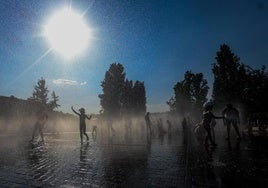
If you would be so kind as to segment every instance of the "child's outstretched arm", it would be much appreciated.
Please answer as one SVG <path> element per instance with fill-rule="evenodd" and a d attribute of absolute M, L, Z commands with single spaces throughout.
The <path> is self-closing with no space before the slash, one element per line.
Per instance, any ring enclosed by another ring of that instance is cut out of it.
<path fill-rule="evenodd" d="M 80 116 L 80 114 L 73 109 L 73 105 L 71 108 L 74 113 Z"/>
<path fill-rule="evenodd" d="M 215 119 L 225 119 L 225 117 L 223 116 L 216 116 L 211 112 L 210 112 L 212 117 Z"/>
<path fill-rule="evenodd" d="M 86 114 L 86 117 L 89 121 L 92 117 L 92 115 L 89 116 L 89 118 Z"/>

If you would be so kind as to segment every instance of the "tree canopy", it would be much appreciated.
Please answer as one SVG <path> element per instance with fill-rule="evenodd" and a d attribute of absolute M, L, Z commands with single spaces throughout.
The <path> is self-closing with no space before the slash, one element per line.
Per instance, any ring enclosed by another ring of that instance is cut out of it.
<path fill-rule="evenodd" d="M 115 63 L 111 64 L 109 69 L 110 70 L 106 71 L 104 80 L 101 83 L 103 94 L 99 94 L 100 102 L 100 103 L 103 109 L 103 113 L 106 115 L 118 115 L 120 114 L 121 106 L 121 102 L 125 80 L 125 74 L 123 65 L 119 63 Z"/>
<path fill-rule="evenodd" d="M 46 82 L 44 78 L 40 78 L 37 83 L 34 87 L 34 89 L 31 97 L 28 98 L 28 100 L 35 102 L 39 105 L 43 107 L 47 107 L 47 109 L 52 110 L 59 107 L 60 105 L 58 104 L 59 98 L 55 93 L 54 90 L 51 95 L 52 99 L 50 102 L 48 97 L 49 91 L 46 85 Z"/>
<path fill-rule="evenodd" d="M 133 81 L 126 79 L 126 73 L 124 72 L 124 68 L 122 64 L 118 63 L 114 63 L 110 65 L 109 70 L 105 72 L 105 77 L 101 84 L 103 93 L 99 95 L 100 101 L 104 115 L 111 116 L 115 116 L 133 114 L 145 113 L 146 109 L 146 95 L 144 83 L 140 81 L 136 81 L 133 86 Z"/>
<path fill-rule="evenodd" d="M 208 88 L 207 82 L 203 77 L 203 73 L 199 73 L 195 74 L 190 71 L 186 71 L 184 76 L 184 80 L 181 81 L 176 83 L 174 87 L 175 98 L 171 98 L 167 103 L 170 107 L 172 109 L 174 109 L 181 114 L 190 113 L 194 112 L 195 113 L 200 113 L 202 109 L 203 104 L 207 101 L 207 95 L 209 87 Z"/>
<path fill-rule="evenodd" d="M 218 106 L 222 106 L 228 103 L 234 103 L 242 105 L 246 108 L 248 112 L 262 112 L 266 111 L 267 102 L 268 80 L 268 75 L 265 65 L 260 69 L 254 69 L 240 62 L 240 58 L 234 54 L 229 46 L 225 44 L 220 46 L 220 50 L 216 54 L 216 61 L 213 65 L 212 71 L 214 75 L 213 92 L 212 96 Z"/>
<path fill-rule="evenodd" d="M 214 76 L 214 79 L 212 96 L 215 101 L 217 101 L 217 104 L 224 104 L 228 102 L 237 103 L 241 101 L 241 95 L 244 87 L 245 75 L 245 69 L 244 65 L 240 63 L 240 58 L 234 54 L 228 45 L 224 44 L 220 46 L 220 50 L 216 53 L 216 58 L 215 56 L 216 61 L 213 65 L 212 71 Z"/>

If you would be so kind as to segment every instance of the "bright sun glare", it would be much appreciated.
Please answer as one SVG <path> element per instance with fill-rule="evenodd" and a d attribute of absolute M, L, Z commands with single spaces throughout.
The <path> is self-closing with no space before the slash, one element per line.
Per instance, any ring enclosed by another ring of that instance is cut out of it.
<path fill-rule="evenodd" d="M 88 27 L 84 21 L 82 15 L 80 15 L 75 12 L 70 8 L 64 8 L 53 15 L 48 21 L 44 28 L 44 35 L 47 39 L 52 49 L 59 53 L 64 57 L 68 59 L 80 54 L 87 48 L 88 42 L 90 35 L 90 31 Z"/>

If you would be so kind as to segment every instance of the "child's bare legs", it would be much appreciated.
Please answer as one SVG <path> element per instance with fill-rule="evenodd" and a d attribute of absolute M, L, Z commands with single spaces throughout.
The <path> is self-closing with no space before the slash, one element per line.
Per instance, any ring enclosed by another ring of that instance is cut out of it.
<path fill-rule="evenodd" d="M 83 143 L 83 133 L 87 138 L 88 141 L 89 139 L 89 138 L 86 132 L 86 126 L 84 125 L 80 125 L 80 135 L 81 143 Z"/>
<path fill-rule="evenodd" d="M 44 138 L 42 128 L 40 128 L 39 131 L 41 138 L 42 143 L 44 144 Z"/>
<path fill-rule="evenodd" d="M 233 126 L 235 129 L 237 135 L 237 139 L 241 139 L 240 132 L 239 134 L 239 129 L 237 123 L 238 122 L 233 122 Z"/>
<path fill-rule="evenodd" d="M 34 140 L 35 135 L 37 128 L 38 125 L 36 123 L 34 126 L 34 130 L 33 130 L 31 142 L 35 141 Z"/>
<path fill-rule="evenodd" d="M 214 127 L 212 127 L 211 130 L 211 134 L 213 142 L 215 143 L 215 134 Z"/>
<path fill-rule="evenodd" d="M 229 121 L 226 122 L 227 130 L 227 135 L 226 139 L 229 140 L 230 138 L 230 130 L 231 122 Z"/>
<path fill-rule="evenodd" d="M 206 132 L 205 143 L 203 144 L 208 145 L 208 139 L 210 141 L 212 145 L 216 146 L 215 142 L 212 140 L 211 132 L 210 127 L 209 125 L 204 125 L 204 127 L 207 133 Z"/>
<path fill-rule="evenodd" d="M 92 132 L 92 136 L 94 133 L 97 134 L 97 128 L 98 127 L 94 126 Z"/>
<path fill-rule="evenodd" d="M 30 141 L 33 142 L 34 140 L 36 129 L 35 127 L 32 134 L 32 137 Z"/>
<path fill-rule="evenodd" d="M 83 133 L 87 138 L 87 142 L 89 139 L 89 138 L 86 132 L 85 133 L 85 129 Z"/>
<path fill-rule="evenodd" d="M 80 133 L 81 145 L 83 142 L 83 134 L 81 129 L 80 128 Z"/>

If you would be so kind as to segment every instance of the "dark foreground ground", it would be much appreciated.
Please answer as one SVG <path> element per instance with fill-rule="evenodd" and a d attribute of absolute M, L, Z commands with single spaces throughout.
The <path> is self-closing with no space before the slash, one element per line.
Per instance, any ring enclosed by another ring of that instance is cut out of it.
<path fill-rule="evenodd" d="M 198 145 L 197 141 L 191 131 L 173 133 L 175 134 L 153 137 L 148 143 L 144 137 L 133 139 L 130 136 L 120 140 L 116 137 L 104 138 L 97 137 L 97 139 L 90 138 L 88 143 L 80 144 L 78 133 L 67 133 L 55 135 L 46 135 L 46 144 L 43 146 L 32 146 L 29 142 L 29 136 L 7 135 L 0 135 L 0 187 L 116 187 L 245 187 L 268 187 L 268 155 L 267 140 L 263 139 L 255 140 L 252 144 L 247 140 L 243 140 L 239 142 L 235 139 L 231 140 L 229 144 L 224 138 L 224 131 L 217 131 L 217 139 L 218 147 L 214 149 L 210 148 L 207 150 L 202 146 Z"/>

